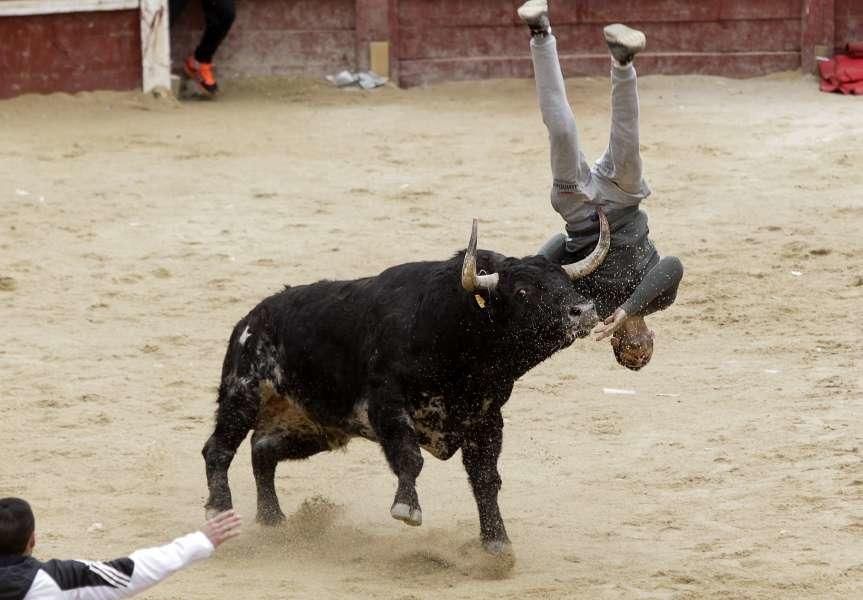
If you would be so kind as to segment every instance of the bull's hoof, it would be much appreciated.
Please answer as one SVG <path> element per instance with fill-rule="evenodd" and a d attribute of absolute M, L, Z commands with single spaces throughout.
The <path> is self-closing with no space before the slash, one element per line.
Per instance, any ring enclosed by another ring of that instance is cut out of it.
<path fill-rule="evenodd" d="M 477 537 L 459 547 L 459 569 L 483 579 L 499 580 L 509 578 L 512 574 L 516 561 L 516 557 L 509 542 L 505 540 L 482 540 Z"/>
<path fill-rule="evenodd" d="M 413 526 L 420 526 L 422 523 L 422 512 L 420 508 L 411 508 L 408 504 L 397 502 L 391 507 L 391 516 L 395 519 L 402 521 L 408 525 Z"/>
<path fill-rule="evenodd" d="M 512 544 L 507 540 L 487 540 L 482 542 L 484 550 L 490 555 L 498 557 L 504 556 L 512 554 Z"/>
<path fill-rule="evenodd" d="M 286 521 L 286 517 L 282 511 L 277 509 L 276 511 L 259 511 L 256 517 L 256 521 L 263 526 L 274 527 L 279 525 Z"/>

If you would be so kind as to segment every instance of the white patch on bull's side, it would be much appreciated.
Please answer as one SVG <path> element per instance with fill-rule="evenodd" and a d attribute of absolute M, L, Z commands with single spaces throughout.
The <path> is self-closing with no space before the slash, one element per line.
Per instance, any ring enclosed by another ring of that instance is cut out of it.
<path fill-rule="evenodd" d="M 240 346 L 243 346 L 248 338 L 251 334 L 250 327 L 247 325 L 244 330 L 239 339 L 238 342 Z"/>
<path fill-rule="evenodd" d="M 276 364 L 273 369 L 273 374 L 275 378 L 276 384 L 278 386 L 282 384 L 284 379 L 283 372 L 280 365 Z"/>

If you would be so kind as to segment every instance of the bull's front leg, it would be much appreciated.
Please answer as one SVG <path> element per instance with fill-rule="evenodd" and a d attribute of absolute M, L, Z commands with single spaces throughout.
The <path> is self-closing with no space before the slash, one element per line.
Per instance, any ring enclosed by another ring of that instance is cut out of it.
<path fill-rule="evenodd" d="M 481 540 L 485 549 L 492 554 L 501 554 L 509 551 L 510 543 L 498 505 L 498 494 L 502 484 L 497 465 L 502 446 L 503 420 L 499 410 L 495 410 L 494 414 L 490 414 L 480 423 L 467 432 L 462 445 L 462 457 L 478 508 L 480 524 Z"/>
<path fill-rule="evenodd" d="M 414 527 L 422 524 L 422 514 L 416 489 L 416 481 L 422 469 L 423 461 L 413 425 L 412 419 L 397 398 L 389 397 L 379 397 L 377 401 L 369 404 L 369 420 L 380 442 L 389 465 L 398 478 L 398 485 L 391 511 L 392 517 Z"/>

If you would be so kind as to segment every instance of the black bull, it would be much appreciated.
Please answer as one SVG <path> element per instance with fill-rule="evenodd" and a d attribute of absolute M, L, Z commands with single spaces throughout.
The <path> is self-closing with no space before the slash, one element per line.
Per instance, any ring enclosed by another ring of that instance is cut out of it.
<path fill-rule="evenodd" d="M 423 464 L 420 448 L 445 461 L 459 449 L 477 503 L 482 541 L 490 552 L 504 551 L 509 542 L 497 502 L 501 481 L 496 465 L 502 446 L 502 407 L 509 399 L 515 381 L 536 365 L 588 333 L 597 316 L 591 302 L 576 292 L 570 281 L 595 269 L 603 261 L 609 245 L 608 223 L 600 212 L 601 234 L 596 250 L 582 262 L 562 268 L 538 256 L 516 259 L 476 249 L 476 221 L 468 249 L 447 261 L 411 263 L 395 266 L 374 277 L 350 281 L 325 281 L 286 289 L 260 302 L 233 330 L 223 365 L 214 432 L 203 449 L 209 491 L 208 512 L 227 510 L 232 504 L 227 475 L 233 456 L 248 432 L 252 429 L 252 461 L 258 500 L 258 521 L 273 525 L 284 519 L 275 491 L 274 476 L 278 461 L 304 458 L 343 446 L 356 435 L 379 443 L 398 483 L 390 515 L 411 525 L 421 525 L 422 515 L 415 485 Z"/>

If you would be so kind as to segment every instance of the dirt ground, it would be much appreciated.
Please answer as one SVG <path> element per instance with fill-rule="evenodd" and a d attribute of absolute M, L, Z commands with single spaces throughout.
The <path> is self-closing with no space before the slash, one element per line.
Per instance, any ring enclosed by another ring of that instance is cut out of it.
<path fill-rule="evenodd" d="M 583 340 L 523 377 L 506 409 L 501 504 L 517 556 L 511 568 L 497 568 L 476 552 L 476 510 L 460 461 L 428 458 L 418 485 L 426 524 L 410 529 L 388 516 L 395 483 L 377 446 L 358 439 L 345 451 L 280 465 L 276 483 L 289 521 L 274 531 L 253 524 L 255 496 L 246 442 L 230 470 L 235 503 L 250 522 L 241 537 L 213 558 L 144 595 L 153 599 L 253 599 L 838 598 L 863 598 L 863 377 L 859 355 L 863 293 L 863 100 L 819 93 L 813 80 L 788 74 L 748 81 L 695 77 L 642 77 L 643 155 L 654 194 L 645 204 L 659 251 L 680 256 L 688 269 L 675 307 L 649 320 L 658 337 L 653 364 L 638 374 L 616 366 L 608 344 Z M 480 245 L 514 255 L 529 254 L 563 225 L 550 207 L 547 144 L 530 80 L 441 85 L 428 89 L 345 92 L 302 81 L 230 83 L 219 101 L 180 104 L 128 94 L 26 97 L 0 103 L 0 394 L 0 494 L 26 496 L 38 511 L 38 556 L 108 558 L 188 532 L 202 522 L 205 481 L 200 449 L 209 433 L 223 351 L 231 328 L 256 302 L 286 283 L 364 276 L 409 260 L 446 258 L 465 245 L 472 215 L 481 217 Z M 607 136 L 608 81 L 598 78 L 568 81 L 588 157 L 599 156 Z M 604 388 L 635 390 L 635 395 L 609 395 Z"/>

